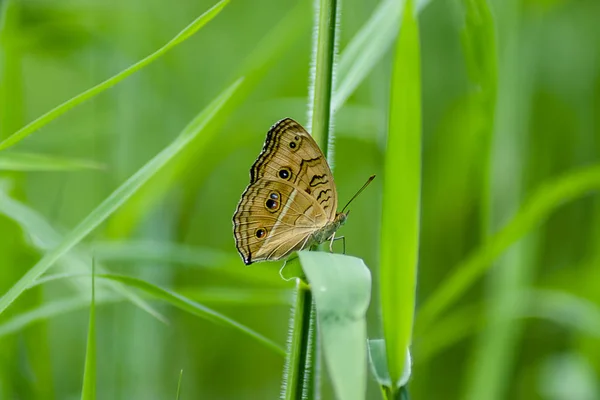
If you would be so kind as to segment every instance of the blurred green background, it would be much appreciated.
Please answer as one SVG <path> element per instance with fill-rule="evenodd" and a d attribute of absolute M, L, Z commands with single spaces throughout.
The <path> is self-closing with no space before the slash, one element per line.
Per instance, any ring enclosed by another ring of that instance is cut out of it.
<path fill-rule="evenodd" d="M 73 251 L 59 260 L 49 273 L 86 274 L 94 255 L 100 268 L 139 278 L 190 297 L 231 317 L 284 345 L 292 287 L 278 277 L 279 262 L 244 266 L 234 247 L 231 217 L 249 179 L 248 172 L 272 123 L 287 116 L 306 124 L 313 16 L 312 1 L 235 0 L 192 38 L 120 84 L 76 108 L 4 153 L 31 153 L 86 162 L 52 171 L 31 171 L 0 165 L 0 293 L 5 293 L 49 249 L 117 187 L 168 144 L 198 112 L 237 77 L 246 76 L 242 90 L 208 129 L 216 134 L 207 147 L 190 148 Z M 496 0 L 491 2 L 497 42 L 498 82 L 481 89 L 471 59 L 494 59 L 495 48 L 486 41 L 471 54 L 468 43 L 477 42 L 476 31 L 465 31 L 465 8 L 471 1 L 431 0 L 420 12 L 423 79 L 423 179 L 418 304 L 429 298 L 460 262 L 483 243 L 487 234 L 503 226 L 535 188 L 568 172 L 598 163 L 600 149 L 600 3 L 596 0 Z M 413 375 L 409 387 L 413 399 L 506 399 L 591 400 L 600 398 L 600 197 L 592 193 L 562 206 L 506 253 L 480 282 L 431 326 L 417 331 L 413 339 Z M 215 3 L 204 0 L 179 0 L 170 4 L 155 0 L 0 0 L 0 140 L 69 98 L 113 75 L 154 51 Z M 97 317 L 98 399 L 175 399 L 179 371 L 184 370 L 181 399 L 276 399 L 279 394 L 284 358 L 238 331 L 198 318 L 156 301 L 149 304 L 169 321 L 161 322 L 99 281 Z M 90 278 L 71 276 L 31 288 L 0 316 L 0 399 L 74 399 L 80 397 L 88 325 Z M 385 145 L 392 54 L 391 45 L 372 69 L 359 65 L 367 75 L 337 113 L 334 173 L 341 203 L 345 203 L 369 175 L 380 173 Z M 381 180 L 377 180 L 352 206 L 352 214 L 342 232 L 347 240 L 347 253 L 363 258 L 375 277 L 368 325 L 370 337 L 381 337 L 378 306 L 378 235 L 381 218 Z M 341 54 L 377 8 L 377 1 L 344 0 L 340 44 Z M 379 398 L 377 384 L 371 380 L 368 399 Z M 379 36 L 369 47 L 387 46 Z M 332 398 L 325 376 L 325 399 Z"/>

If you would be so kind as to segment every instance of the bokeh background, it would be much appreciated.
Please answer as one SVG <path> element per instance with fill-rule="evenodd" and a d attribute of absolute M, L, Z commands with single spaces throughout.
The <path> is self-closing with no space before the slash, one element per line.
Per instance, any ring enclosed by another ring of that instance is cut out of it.
<path fill-rule="evenodd" d="M 90 280 L 72 275 L 89 271 L 93 256 L 100 268 L 146 280 L 199 301 L 281 343 L 286 341 L 291 286 L 279 279 L 277 262 L 245 267 L 234 249 L 231 218 L 268 129 L 277 120 L 288 116 L 306 124 L 313 16 L 312 1 L 233 0 L 224 11 L 192 38 L 120 84 L 62 116 L 9 151 L 87 161 L 91 167 L 50 171 L 0 170 L 0 293 L 4 293 L 49 249 L 117 187 L 169 143 L 198 112 L 237 77 L 246 76 L 242 91 L 209 128 L 215 134 L 206 147 L 190 148 L 73 251 L 59 261 L 48 273 L 71 275 L 31 288 L 0 317 L 0 399 L 79 399 L 86 349 Z M 600 5 L 597 0 L 491 0 L 497 36 L 498 74 L 495 121 L 484 109 L 480 88 L 474 85 L 465 45 L 465 0 L 420 2 L 423 85 L 423 182 L 418 304 L 432 294 L 462 260 L 482 245 L 486 235 L 507 223 L 534 188 L 568 172 L 598 163 L 600 151 Z M 411 393 L 413 399 L 509 399 L 587 400 L 600 399 L 600 197 L 592 193 L 562 206 L 500 259 L 483 279 L 436 323 L 414 335 Z M 0 136 L 1 140 L 53 107 L 126 68 L 164 44 L 182 28 L 215 3 L 204 0 L 178 0 L 169 4 L 155 0 L 0 0 Z M 236 330 L 187 314 L 157 301 L 149 304 L 169 321 L 167 325 L 99 282 L 97 321 L 98 343 L 98 399 L 175 399 L 179 372 L 183 369 L 182 399 L 273 399 L 278 397 L 284 359 Z M 392 52 L 391 45 L 336 114 L 334 171 L 341 204 L 371 175 L 380 173 L 385 146 Z M 363 258 L 374 274 L 373 299 L 369 315 L 369 336 L 381 337 L 378 303 L 378 234 L 381 217 L 381 180 L 377 180 L 352 206 L 352 214 L 343 230 L 349 254 Z M 341 54 L 375 11 L 377 1 L 344 0 L 340 44 Z M 371 380 L 368 399 L 379 398 L 377 385 Z M 324 398 L 333 398 L 324 377 Z M 375 47 L 386 41 L 373 37 Z"/>

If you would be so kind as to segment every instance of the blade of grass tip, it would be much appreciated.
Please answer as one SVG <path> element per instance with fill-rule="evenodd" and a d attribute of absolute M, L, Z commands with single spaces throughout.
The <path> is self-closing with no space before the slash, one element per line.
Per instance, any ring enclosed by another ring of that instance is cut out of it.
<path fill-rule="evenodd" d="M 579 198 L 594 190 L 600 190 L 600 165 L 595 165 L 568 174 L 541 185 L 522 206 L 513 219 L 494 235 L 481 247 L 477 249 L 464 261 L 452 269 L 453 273 L 425 302 L 419 310 L 417 320 L 417 328 L 419 332 L 429 327 L 441 313 L 453 303 L 480 277 L 487 271 L 493 261 L 510 246 L 539 224 L 561 205 Z"/>
<path fill-rule="evenodd" d="M 71 109 L 115 85 L 129 76 L 145 67 L 179 44 L 185 41 L 215 17 L 229 2 L 229 0 L 222 0 L 195 20 L 180 32 L 172 39 L 168 43 L 140 61 L 101 83 L 85 91 L 63 103 L 31 122 L 10 136 L 0 143 L 0 151 L 16 144 L 36 131 L 49 123 Z"/>
<path fill-rule="evenodd" d="M 224 91 L 193 120 L 172 143 L 148 162 L 110 195 L 70 232 L 65 236 L 59 245 L 50 251 L 19 280 L 9 290 L 0 300 L 0 314 L 5 311 L 8 306 L 23 293 L 30 284 L 53 265 L 56 261 L 84 239 L 87 235 L 103 222 L 124 203 L 146 182 L 187 146 L 203 129 L 233 94 L 242 82 L 241 78 Z"/>
<path fill-rule="evenodd" d="M 181 388 L 183 373 L 183 368 L 180 372 L 178 382 L 176 396 L 176 400 L 180 400 Z"/>
<path fill-rule="evenodd" d="M 64 171 L 90 169 L 102 169 L 102 165 L 91 161 L 49 156 L 41 154 L 10 152 L 0 152 L 0 171 Z"/>
<path fill-rule="evenodd" d="M 284 349 L 278 344 L 240 323 L 203 305 L 193 301 L 179 294 L 170 291 L 140 279 L 123 275 L 107 274 L 98 274 L 97 277 L 110 280 L 116 281 L 138 289 L 155 298 L 163 300 L 176 307 L 199 317 L 204 318 L 212 322 L 220 323 L 224 325 L 232 327 L 272 349 L 279 354 L 284 355 L 285 353 Z"/>
<path fill-rule="evenodd" d="M 387 363 L 393 391 L 403 373 L 408 347 L 411 343 L 414 314 L 418 257 L 420 213 L 421 171 L 421 88 L 420 51 L 418 23 L 414 13 L 413 0 L 408 0 L 405 5 L 401 27 L 396 46 L 396 51 L 393 70 L 388 138 L 384 170 L 383 214 L 381 240 L 381 303 Z"/>
<path fill-rule="evenodd" d="M 91 278 L 92 282 L 92 294 L 90 306 L 90 310 L 88 334 L 85 366 L 83 379 L 82 400 L 95 400 L 96 396 L 96 337 L 95 314 L 95 262 L 92 258 L 92 274 Z"/>

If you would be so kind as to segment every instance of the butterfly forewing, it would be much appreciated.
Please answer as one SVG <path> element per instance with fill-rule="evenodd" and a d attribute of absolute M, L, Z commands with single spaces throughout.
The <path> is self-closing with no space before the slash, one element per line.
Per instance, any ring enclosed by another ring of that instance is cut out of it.
<path fill-rule="evenodd" d="M 336 215 L 337 195 L 333 177 L 323 154 L 314 140 L 298 123 L 288 118 L 278 122 L 269 131 L 262 152 L 250 170 L 251 182 L 243 194 L 233 218 L 236 246 L 246 264 L 262 260 L 277 260 L 310 244 L 311 234 L 333 221 Z"/>

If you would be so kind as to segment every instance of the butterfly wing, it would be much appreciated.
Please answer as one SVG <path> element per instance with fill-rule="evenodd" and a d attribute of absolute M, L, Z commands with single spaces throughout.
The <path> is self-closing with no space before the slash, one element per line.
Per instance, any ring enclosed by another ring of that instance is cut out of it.
<path fill-rule="evenodd" d="M 323 154 L 314 140 L 298 123 L 288 118 L 277 122 L 269 131 L 262 152 L 250 170 L 251 182 L 244 192 L 233 217 L 236 246 L 246 264 L 263 260 L 277 260 L 310 244 L 310 235 L 334 220 L 337 206 L 337 194 L 332 174 Z"/>

